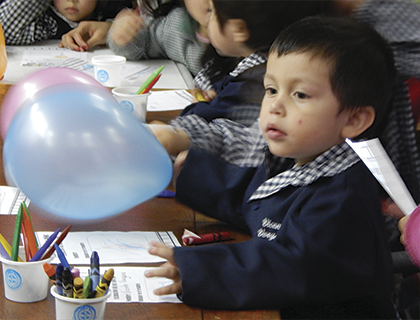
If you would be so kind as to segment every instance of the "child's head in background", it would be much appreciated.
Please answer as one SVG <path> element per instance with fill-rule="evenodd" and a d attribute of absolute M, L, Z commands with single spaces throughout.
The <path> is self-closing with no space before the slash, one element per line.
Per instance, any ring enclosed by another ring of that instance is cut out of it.
<path fill-rule="evenodd" d="M 57 11 L 67 19 L 74 22 L 79 22 L 83 20 L 93 20 L 104 21 L 109 18 L 114 18 L 119 11 L 127 7 L 131 9 L 133 2 L 130 0 L 80 0 L 76 1 L 60 0 L 53 0 L 53 4 Z"/>
<path fill-rule="evenodd" d="M 393 90 L 395 75 L 394 61 L 392 52 L 385 40 L 375 31 L 366 25 L 347 19 L 319 17 L 311 17 L 298 22 L 281 32 L 270 49 L 264 85 L 266 91 L 262 104 L 260 119 L 263 134 L 267 141 L 271 151 L 274 155 L 296 159 L 297 165 L 302 165 L 314 159 L 319 155 L 333 146 L 341 143 L 347 138 L 369 138 L 376 137 L 382 129 L 389 110 L 389 100 Z"/>

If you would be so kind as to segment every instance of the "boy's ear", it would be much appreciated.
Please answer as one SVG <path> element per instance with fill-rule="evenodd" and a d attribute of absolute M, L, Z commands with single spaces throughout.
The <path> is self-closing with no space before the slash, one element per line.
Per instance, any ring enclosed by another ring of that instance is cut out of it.
<path fill-rule="evenodd" d="M 236 42 L 244 43 L 244 42 L 248 41 L 249 37 L 250 37 L 250 33 L 248 29 L 245 21 L 241 19 L 230 19 L 232 24 L 233 40 Z"/>
<path fill-rule="evenodd" d="M 367 106 L 365 107 L 357 108 L 357 109 L 350 111 L 349 118 L 348 116 L 347 122 L 342 129 L 341 134 L 343 138 L 354 138 L 358 136 L 368 129 L 373 123 L 375 118 L 375 109 L 371 106 Z"/>

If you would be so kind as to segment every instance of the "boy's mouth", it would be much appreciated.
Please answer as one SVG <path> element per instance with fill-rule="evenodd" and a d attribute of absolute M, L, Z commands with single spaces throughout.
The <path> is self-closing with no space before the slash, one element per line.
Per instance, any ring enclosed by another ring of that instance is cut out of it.
<path fill-rule="evenodd" d="M 268 138 L 273 139 L 277 139 L 286 136 L 286 133 L 280 130 L 273 124 L 268 124 L 266 128 L 266 133 Z"/>

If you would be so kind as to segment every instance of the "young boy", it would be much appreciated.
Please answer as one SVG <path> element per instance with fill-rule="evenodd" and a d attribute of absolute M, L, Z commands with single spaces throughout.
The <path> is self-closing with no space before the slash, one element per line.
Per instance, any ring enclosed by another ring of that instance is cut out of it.
<path fill-rule="evenodd" d="M 259 122 L 249 129 L 225 119 L 218 119 L 208 124 L 195 115 L 176 119 L 172 127 L 151 127 L 162 143 L 172 155 L 189 148 L 188 156 L 177 180 L 177 199 L 198 211 L 249 231 L 253 238 L 244 242 L 169 249 L 155 243 L 149 251 L 169 260 L 163 267 L 149 272 L 147 276 L 162 276 L 175 280 L 172 285 L 156 290 L 157 294 L 177 293 L 186 304 L 208 308 L 232 309 L 279 308 L 282 318 L 349 319 L 396 319 L 392 301 L 392 265 L 384 234 L 383 217 L 381 213 L 378 184 L 359 158 L 345 142 L 346 137 L 355 140 L 374 137 L 380 131 L 393 88 L 395 71 L 392 53 L 384 40 L 373 29 L 352 20 L 314 17 L 295 23 L 281 33 L 270 49 L 264 84 L 266 92 L 263 99 Z"/>

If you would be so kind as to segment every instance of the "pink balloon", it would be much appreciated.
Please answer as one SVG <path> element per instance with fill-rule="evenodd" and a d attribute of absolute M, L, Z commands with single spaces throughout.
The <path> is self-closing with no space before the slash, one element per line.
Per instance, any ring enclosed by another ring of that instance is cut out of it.
<path fill-rule="evenodd" d="M 4 98 L 1 109 L 0 118 L 0 132 L 4 141 L 10 123 L 15 113 L 25 100 L 33 96 L 37 92 L 48 87 L 60 84 L 75 83 L 96 86 L 108 91 L 103 85 L 90 76 L 82 72 L 73 69 L 58 67 L 53 67 L 40 70 L 22 79 L 10 88 Z"/>

